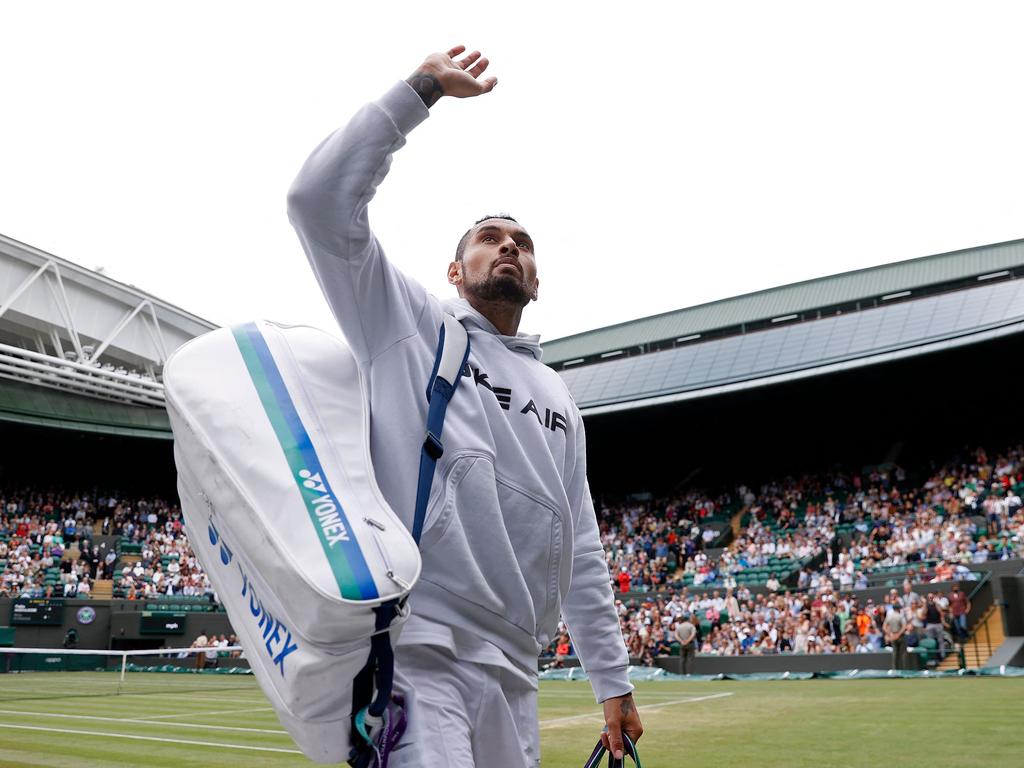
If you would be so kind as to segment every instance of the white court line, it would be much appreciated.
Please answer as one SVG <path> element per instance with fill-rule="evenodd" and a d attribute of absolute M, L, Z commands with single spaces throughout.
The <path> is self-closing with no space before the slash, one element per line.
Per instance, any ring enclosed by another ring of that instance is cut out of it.
<path fill-rule="evenodd" d="M 302 754 L 299 750 L 291 749 L 255 746 L 164 738 L 114 733 L 98 732 L 70 729 L 61 729 L 0 723 L 0 728 L 39 731 L 50 733 L 58 733 L 134 740 L 222 748 L 281 753 Z"/>
<path fill-rule="evenodd" d="M 130 692 L 102 692 L 98 694 L 90 693 L 82 696 L 68 695 L 67 689 L 53 690 L 31 691 L 43 693 L 63 702 L 73 699 L 77 702 L 78 698 L 85 698 L 102 696 L 106 701 L 112 704 L 121 703 L 125 706 L 137 710 L 139 702 L 133 702 L 131 698 L 154 696 L 187 695 L 189 702 L 202 701 L 220 704 L 257 704 L 266 700 L 261 691 L 257 691 L 258 695 L 248 699 L 192 696 L 187 689 L 179 690 L 165 690 L 142 693 Z M 4 703 L 37 699 L 42 697 L 28 697 L 15 695 L 8 698 L 0 699 Z"/>
<path fill-rule="evenodd" d="M 539 696 L 562 697 L 586 697 L 593 698 L 594 696 L 588 686 L 587 690 L 563 691 L 542 689 L 538 691 Z M 644 689 L 641 694 L 644 699 L 664 697 L 670 698 L 678 695 L 679 691 L 667 692 L 653 692 L 648 689 Z"/>
<path fill-rule="evenodd" d="M 273 707 L 260 707 L 258 708 L 238 709 L 214 711 L 191 712 L 171 714 L 146 716 L 142 718 L 131 719 L 134 721 L 153 720 L 214 715 L 273 711 Z"/>
<path fill-rule="evenodd" d="M 709 700 L 723 698 L 733 695 L 732 691 L 715 694 L 701 697 L 680 699 L 671 701 L 656 703 L 640 706 L 636 708 L 639 711 L 664 707 L 668 706 Z M 540 721 L 540 727 L 543 728 L 552 725 L 584 719 L 603 719 L 603 713 L 599 712 L 573 716 L 563 717 Z"/>
<path fill-rule="evenodd" d="M 28 712 L 9 710 L 0 710 L 0 714 L 33 717 L 43 717 L 125 723 L 150 724 L 166 727 L 191 728 L 232 731 L 287 735 L 287 731 L 276 729 L 265 729 L 230 726 L 221 726 L 206 724 L 197 724 L 158 722 L 154 720 L 114 718 L 108 717 L 83 715 L 48 713 Z"/>
<path fill-rule="evenodd" d="M 183 689 L 179 691 L 171 690 L 155 691 L 151 693 L 128 693 L 122 692 L 115 696 L 153 696 L 176 695 L 188 695 L 188 702 L 199 701 L 213 702 L 221 704 L 227 703 L 250 704 L 256 704 L 266 700 L 261 691 L 256 691 L 259 695 L 248 699 L 236 698 L 231 698 L 209 697 L 191 695 L 187 689 Z"/>

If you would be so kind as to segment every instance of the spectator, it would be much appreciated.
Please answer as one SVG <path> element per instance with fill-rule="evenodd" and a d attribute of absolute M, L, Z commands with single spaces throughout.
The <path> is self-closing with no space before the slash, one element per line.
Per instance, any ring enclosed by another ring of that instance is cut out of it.
<path fill-rule="evenodd" d="M 193 648 L 204 649 L 209 646 L 209 641 L 204 628 L 195 640 L 192 645 Z M 198 652 L 194 654 L 196 661 L 196 670 L 201 671 L 205 666 L 207 658 L 207 654 L 204 652 Z"/>
<path fill-rule="evenodd" d="M 692 674 L 694 662 L 696 655 L 697 629 L 691 621 L 689 614 L 684 614 L 682 620 L 677 623 L 674 630 L 676 639 L 680 645 L 680 654 L 682 658 L 682 666 L 681 673 L 685 675 Z"/>
<path fill-rule="evenodd" d="M 939 661 L 945 656 L 946 649 L 943 618 L 943 613 L 936 599 L 936 593 L 929 593 L 923 606 L 920 610 L 921 619 L 924 625 L 924 635 L 936 641 Z"/>
<path fill-rule="evenodd" d="M 970 600 L 958 585 L 954 585 L 948 596 L 948 602 L 951 621 L 951 627 L 955 641 L 959 644 L 965 643 L 968 633 L 968 615 L 971 609 Z"/>

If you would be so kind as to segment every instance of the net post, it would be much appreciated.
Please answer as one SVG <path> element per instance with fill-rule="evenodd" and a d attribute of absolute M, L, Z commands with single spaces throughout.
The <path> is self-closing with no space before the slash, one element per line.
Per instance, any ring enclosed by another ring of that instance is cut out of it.
<path fill-rule="evenodd" d="M 126 667 L 128 655 L 127 652 L 122 652 L 122 660 L 118 690 L 120 694 L 120 690 L 123 685 L 125 681 Z"/>

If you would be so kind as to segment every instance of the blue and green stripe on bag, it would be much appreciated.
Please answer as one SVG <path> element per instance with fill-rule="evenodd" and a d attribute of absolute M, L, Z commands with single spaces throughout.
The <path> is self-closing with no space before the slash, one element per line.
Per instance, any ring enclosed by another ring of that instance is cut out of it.
<path fill-rule="evenodd" d="M 232 327 L 232 332 L 265 412 L 278 440 L 338 585 L 342 598 L 352 600 L 369 600 L 378 598 L 379 594 L 360 547 L 353 535 L 342 505 L 331 489 L 307 430 L 303 424 L 265 339 L 254 322 Z"/>

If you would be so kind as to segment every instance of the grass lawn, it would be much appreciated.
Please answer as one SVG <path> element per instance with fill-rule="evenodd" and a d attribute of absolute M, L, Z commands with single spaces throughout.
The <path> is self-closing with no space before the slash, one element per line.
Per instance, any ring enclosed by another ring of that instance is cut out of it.
<path fill-rule="evenodd" d="M 636 696 L 647 732 L 638 746 L 645 768 L 665 768 L 689 765 L 756 768 L 878 764 L 900 768 L 959 768 L 1021 765 L 1024 678 L 964 678 L 899 680 L 824 680 L 772 682 L 654 682 L 639 684 Z M 117 696 L 115 674 L 81 672 L 0 675 L 0 767 L 53 766 L 63 768 L 127 768 L 131 766 L 197 768 L 229 762 L 246 767 L 311 766 L 286 735 L 251 677 L 133 674 L 124 692 Z M 539 693 L 544 765 L 557 768 L 581 767 L 597 739 L 602 723 L 586 682 L 544 682 Z"/>

